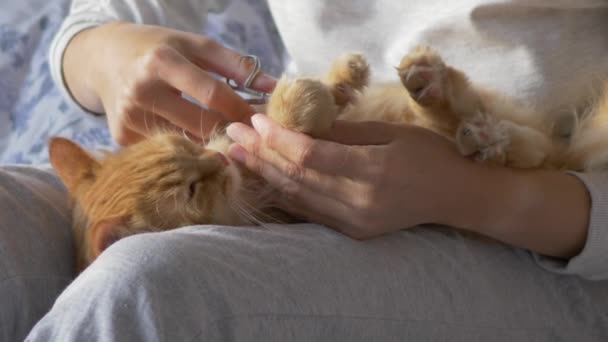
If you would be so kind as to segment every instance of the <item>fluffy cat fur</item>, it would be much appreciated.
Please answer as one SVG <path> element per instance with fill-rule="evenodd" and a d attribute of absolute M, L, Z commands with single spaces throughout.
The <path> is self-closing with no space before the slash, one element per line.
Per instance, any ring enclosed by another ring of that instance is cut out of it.
<path fill-rule="evenodd" d="M 554 135 L 552 125 L 542 113 L 470 83 L 464 73 L 445 64 L 436 52 L 427 47 L 418 47 L 404 57 L 396 68 L 399 82 L 370 84 L 370 68 L 362 55 L 351 54 L 343 56 L 334 61 L 327 74 L 319 78 L 280 79 L 265 109 L 267 115 L 284 126 L 314 136 L 320 136 L 329 130 L 336 117 L 347 120 L 381 121 L 422 126 L 453 140 L 462 154 L 486 162 L 518 168 L 547 168 L 585 171 L 604 168 L 608 162 L 608 96 L 599 102 L 585 120 L 573 120 L 571 136 L 568 140 Z M 120 151 L 96 158 L 69 140 L 62 138 L 51 138 L 49 150 L 51 163 L 73 197 L 73 228 L 76 244 L 78 270 L 82 270 L 106 248 L 118 239 L 142 232 L 166 230 L 193 224 L 245 225 L 288 220 L 288 216 L 272 208 L 273 190 L 260 179 L 223 156 L 231 141 L 219 133 L 204 147 L 181 136 L 168 133 L 159 133 Z"/>

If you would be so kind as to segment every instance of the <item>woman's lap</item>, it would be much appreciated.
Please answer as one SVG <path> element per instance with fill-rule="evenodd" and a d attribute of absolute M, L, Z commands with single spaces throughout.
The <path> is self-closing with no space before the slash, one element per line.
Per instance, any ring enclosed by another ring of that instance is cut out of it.
<path fill-rule="evenodd" d="M 551 274 L 536 265 L 530 254 L 487 242 L 470 240 L 450 231 L 426 229 L 403 232 L 366 242 L 357 242 L 314 224 L 257 228 L 191 227 L 158 234 L 145 234 L 124 239 L 110 248 L 63 293 L 51 311 L 36 327 L 30 336 L 30 340 L 111 340 L 116 341 L 155 340 L 224 340 L 303 341 L 318 340 L 381 341 L 424 340 L 519 340 L 550 341 L 561 340 L 594 341 L 608 338 L 608 282 L 588 282 L 578 278 Z"/>
<path fill-rule="evenodd" d="M 33 326 L 49 309 L 56 298 L 72 279 L 72 242 L 70 230 L 70 222 L 67 198 L 62 186 L 52 173 L 42 168 L 22 167 L 0 167 L 0 341 L 13 341 L 22 340 Z"/>
<path fill-rule="evenodd" d="M 52 310 L 32 332 L 31 340 L 93 340 L 104 336 L 110 340 L 279 340 L 465 340 L 486 338 L 492 340 L 608 340 L 608 283 L 584 281 L 578 278 L 552 274 L 538 267 L 530 254 L 487 242 L 469 240 L 449 231 L 425 229 L 403 232 L 366 242 L 357 242 L 316 225 L 259 228 L 192 227 L 159 234 L 149 234 L 128 238 L 113 246 L 63 293 Z M 52 173 L 32 168 L 2 167 L 0 174 L 0 340 L 20 340 L 50 306 L 72 277 L 72 252 L 66 194 Z"/>

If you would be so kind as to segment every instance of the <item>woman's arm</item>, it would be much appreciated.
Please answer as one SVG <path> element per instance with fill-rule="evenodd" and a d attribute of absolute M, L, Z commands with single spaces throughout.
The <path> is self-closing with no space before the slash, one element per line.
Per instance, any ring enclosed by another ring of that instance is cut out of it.
<path fill-rule="evenodd" d="M 239 145 L 231 146 L 231 156 L 261 175 L 287 195 L 282 208 L 317 222 L 325 224 L 356 238 L 364 239 L 425 223 L 438 223 L 469 230 L 509 244 L 549 256 L 567 258 L 577 255 L 585 245 L 589 223 L 590 199 L 586 186 L 574 176 L 554 171 L 530 171 L 493 167 L 473 162 L 460 156 L 453 145 L 438 135 L 417 127 L 402 127 L 378 123 L 357 123 L 337 122 L 329 141 L 317 140 L 282 128 L 261 115 L 255 115 L 253 119 L 255 130 L 240 124 L 231 125 L 227 132 Z"/>

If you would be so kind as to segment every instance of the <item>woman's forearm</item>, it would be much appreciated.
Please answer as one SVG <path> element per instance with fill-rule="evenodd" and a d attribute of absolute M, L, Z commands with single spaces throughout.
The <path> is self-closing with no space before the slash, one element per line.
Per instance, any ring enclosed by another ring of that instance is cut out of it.
<path fill-rule="evenodd" d="M 584 184 L 575 177 L 561 172 L 541 170 L 528 171 L 475 165 L 475 171 L 462 182 L 463 190 L 468 196 L 451 211 L 451 217 L 448 223 L 518 247 L 525 248 L 544 255 L 567 258 L 579 254 L 586 241 L 591 202 L 588 192 Z"/>

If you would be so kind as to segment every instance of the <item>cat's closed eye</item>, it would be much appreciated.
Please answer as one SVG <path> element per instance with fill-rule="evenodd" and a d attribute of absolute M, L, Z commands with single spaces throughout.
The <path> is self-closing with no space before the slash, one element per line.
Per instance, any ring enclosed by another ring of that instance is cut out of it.
<path fill-rule="evenodd" d="M 461 136 L 469 136 L 471 134 L 471 130 L 469 128 L 465 128 L 466 129 L 463 129 L 461 134 L 463 135 Z"/>
<path fill-rule="evenodd" d="M 195 180 L 197 181 L 192 181 L 189 185 L 188 191 L 189 195 L 189 199 L 192 200 L 195 196 L 197 192 L 197 190 L 201 181 L 199 180 Z"/>

